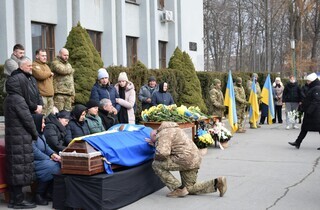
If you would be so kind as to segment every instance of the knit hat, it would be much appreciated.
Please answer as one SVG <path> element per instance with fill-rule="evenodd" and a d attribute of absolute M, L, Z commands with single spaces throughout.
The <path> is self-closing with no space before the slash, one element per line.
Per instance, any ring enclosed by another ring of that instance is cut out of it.
<path fill-rule="evenodd" d="M 156 78 L 154 76 L 150 76 L 148 80 L 148 83 L 152 81 L 156 81 Z"/>
<path fill-rule="evenodd" d="M 215 79 L 214 78 L 213 83 L 214 86 L 218 84 L 221 84 L 221 81 L 219 79 Z"/>
<path fill-rule="evenodd" d="M 276 77 L 275 80 L 276 81 L 277 81 L 281 82 L 281 78 L 280 77 Z"/>
<path fill-rule="evenodd" d="M 107 69 L 101 68 L 98 70 L 98 80 L 99 80 L 103 78 L 109 78 L 109 75 L 107 71 L 105 70 Z"/>
<path fill-rule="evenodd" d="M 99 103 L 96 101 L 91 99 L 87 102 L 86 106 L 88 110 L 89 109 L 95 107 L 99 107 Z"/>
<path fill-rule="evenodd" d="M 307 79 L 307 80 L 312 82 L 318 78 L 318 77 L 316 73 L 312 73 L 308 75 L 306 79 Z"/>
<path fill-rule="evenodd" d="M 128 81 L 128 78 L 126 72 L 122 72 L 119 74 L 118 81 Z"/>
<path fill-rule="evenodd" d="M 70 112 L 65 110 L 62 110 L 56 114 L 57 118 L 70 119 Z"/>
<path fill-rule="evenodd" d="M 242 78 L 241 77 L 237 77 L 236 80 L 237 85 L 238 84 L 242 84 Z"/>

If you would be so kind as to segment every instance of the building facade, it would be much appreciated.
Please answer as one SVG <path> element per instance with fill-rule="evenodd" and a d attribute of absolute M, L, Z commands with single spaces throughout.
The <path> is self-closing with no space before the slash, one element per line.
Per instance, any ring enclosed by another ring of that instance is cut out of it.
<path fill-rule="evenodd" d="M 17 43 L 24 45 L 27 57 L 33 57 L 36 49 L 43 48 L 47 50 L 49 60 L 51 60 L 65 44 L 71 28 L 79 23 L 87 30 L 94 45 L 100 54 L 105 66 L 114 65 L 129 66 L 139 60 L 149 68 L 166 68 L 176 46 L 189 54 L 197 70 L 203 70 L 204 66 L 203 37 L 203 0 L 183 0 L 44 0 L 0 0 L 0 64 L 11 56 L 13 46 Z"/>

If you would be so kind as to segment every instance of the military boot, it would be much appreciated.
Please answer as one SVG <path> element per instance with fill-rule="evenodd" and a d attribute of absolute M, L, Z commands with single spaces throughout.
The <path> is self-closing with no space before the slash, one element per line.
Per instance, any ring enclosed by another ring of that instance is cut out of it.
<path fill-rule="evenodd" d="M 185 187 L 182 189 L 179 188 L 171 192 L 166 195 L 168 197 L 173 197 L 175 198 L 180 197 L 184 197 L 190 193 L 188 192 L 186 187 Z"/>
<path fill-rule="evenodd" d="M 226 179 L 223 175 L 223 177 L 219 177 L 217 178 L 217 182 L 215 188 L 217 188 L 218 189 L 220 193 L 220 197 L 223 197 L 227 189 L 227 184 Z"/>

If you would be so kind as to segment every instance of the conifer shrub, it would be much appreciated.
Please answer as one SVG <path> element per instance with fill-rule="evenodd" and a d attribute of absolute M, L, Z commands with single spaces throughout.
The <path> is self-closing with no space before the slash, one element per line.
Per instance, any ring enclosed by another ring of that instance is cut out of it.
<path fill-rule="evenodd" d="M 207 112 L 207 108 L 202 97 L 202 93 L 199 79 L 198 78 L 193 64 L 189 55 L 185 52 L 182 53 L 180 49 L 177 47 L 174 52 L 172 57 L 170 58 L 169 65 L 169 69 L 175 69 L 181 72 L 184 75 L 180 78 L 178 78 L 180 87 L 176 88 L 179 94 L 177 97 L 178 98 L 177 105 L 182 104 L 186 106 L 198 106 L 203 112 Z"/>
<path fill-rule="evenodd" d="M 99 54 L 93 45 L 88 33 L 85 28 L 83 28 L 78 22 L 77 26 L 73 27 L 69 34 L 65 48 L 69 49 L 69 61 L 72 66 L 75 70 L 74 77 L 76 96 L 75 99 L 75 103 L 80 103 L 85 104 L 89 100 L 91 88 L 92 88 L 97 78 L 97 70 L 103 66 L 102 60 Z"/>

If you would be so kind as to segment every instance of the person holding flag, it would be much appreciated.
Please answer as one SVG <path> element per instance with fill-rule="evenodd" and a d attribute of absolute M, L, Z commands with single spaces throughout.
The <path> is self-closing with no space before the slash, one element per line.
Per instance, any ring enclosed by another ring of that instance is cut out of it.
<path fill-rule="evenodd" d="M 266 106 L 267 110 L 267 118 L 268 124 L 272 124 L 272 121 L 274 117 L 274 108 L 273 93 L 271 81 L 270 76 L 270 74 L 269 73 L 264 84 L 261 94 L 261 102 Z"/>
<path fill-rule="evenodd" d="M 256 89 L 257 100 L 260 107 L 261 92 L 260 83 L 259 85 L 258 79 L 258 75 L 257 73 L 253 73 L 252 76 L 252 80 L 248 80 L 247 85 L 247 87 L 250 93 L 251 93 L 252 85 L 253 84 L 255 85 Z M 253 129 L 260 128 L 261 126 L 255 123 L 256 126 L 255 127 L 253 123 L 250 119 L 249 124 L 250 122 L 250 128 Z M 258 120 L 257 118 L 256 120 Z"/>
<path fill-rule="evenodd" d="M 238 130 L 238 121 L 236 107 L 235 98 L 235 94 L 233 85 L 233 81 L 231 71 L 229 71 L 228 79 L 227 84 L 224 101 L 224 105 L 227 106 L 228 106 L 228 120 L 231 127 L 231 129 L 232 133 L 233 133 Z"/>
<path fill-rule="evenodd" d="M 246 130 L 244 128 L 244 121 L 246 106 L 250 105 L 248 104 L 250 103 L 246 101 L 246 96 L 245 91 L 242 85 L 242 79 L 241 77 L 237 77 L 236 80 L 236 84 L 234 88 L 236 105 L 236 110 L 238 121 L 238 126 L 237 133 L 245 133 Z"/>
<path fill-rule="evenodd" d="M 251 123 L 252 121 L 252 127 L 256 128 L 257 126 L 257 120 L 259 116 L 259 108 L 258 97 L 255 83 L 253 81 L 252 84 L 251 91 L 250 93 L 249 102 L 251 106 L 250 105 L 249 115 L 249 119 Z"/>

